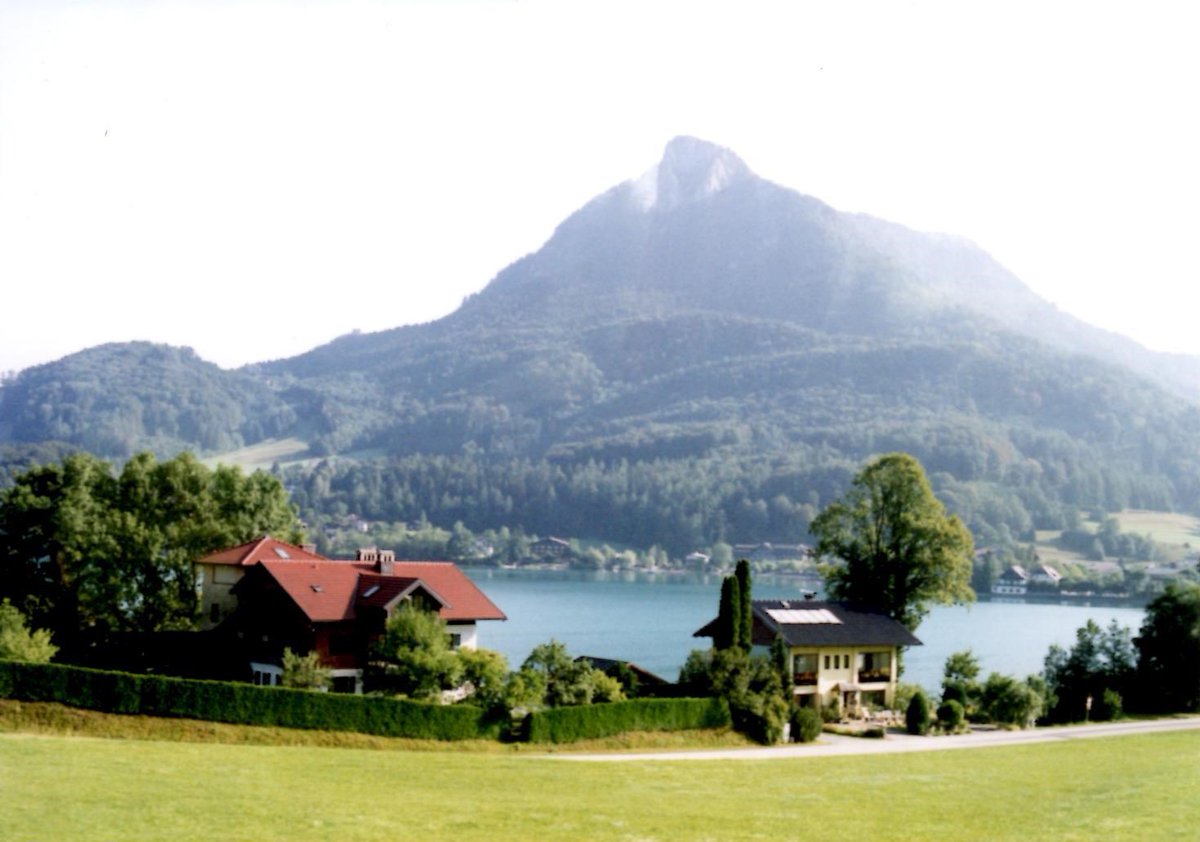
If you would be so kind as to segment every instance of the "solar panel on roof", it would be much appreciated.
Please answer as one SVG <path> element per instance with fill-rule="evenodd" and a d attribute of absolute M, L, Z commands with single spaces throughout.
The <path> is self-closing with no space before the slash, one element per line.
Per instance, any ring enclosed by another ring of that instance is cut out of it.
<path fill-rule="evenodd" d="M 767 614 L 776 621 L 782 624 L 814 625 L 819 624 L 842 624 L 841 620 L 828 609 L 767 609 Z"/>
<path fill-rule="evenodd" d="M 276 546 L 273 550 L 279 558 L 284 559 L 290 559 L 290 555 L 284 548 Z"/>

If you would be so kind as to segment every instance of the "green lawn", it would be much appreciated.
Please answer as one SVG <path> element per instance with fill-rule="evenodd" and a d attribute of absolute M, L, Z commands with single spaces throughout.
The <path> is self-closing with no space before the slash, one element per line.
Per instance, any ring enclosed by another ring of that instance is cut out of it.
<path fill-rule="evenodd" d="M 1200 546 L 1200 519 L 1193 515 L 1129 509 L 1116 514 L 1121 531 L 1149 535 L 1152 540 L 1163 544 L 1180 547 L 1184 545 Z"/>
<path fill-rule="evenodd" d="M 250 446 L 204 459 L 204 463 L 211 468 L 218 464 L 233 465 L 251 471 L 259 468 L 268 469 L 276 462 L 285 463 L 291 462 L 308 450 L 308 443 L 297 438 L 269 439 Z"/>
<path fill-rule="evenodd" d="M 19 734 L 0 734 L 0 839 L 333 839 L 670 839 L 1083 839 L 1194 839 L 1200 819 L 1200 733 L 1177 733 L 1005 748 L 894 755 L 766 761 L 703 761 L 578 763 L 535 756 L 157 742 Z"/>

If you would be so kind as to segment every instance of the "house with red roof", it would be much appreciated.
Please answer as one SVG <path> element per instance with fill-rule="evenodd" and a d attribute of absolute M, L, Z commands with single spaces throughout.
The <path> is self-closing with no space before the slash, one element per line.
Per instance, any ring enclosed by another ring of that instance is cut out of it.
<path fill-rule="evenodd" d="M 453 562 L 396 561 L 393 552 L 374 548 L 360 549 L 354 560 L 332 560 L 315 553 L 315 548 L 300 547 L 266 537 L 198 559 L 196 565 L 202 604 L 210 624 L 219 626 L 226 640 L 247 659 L 255 683 L 279 684 L 282 674 L 282 657 L 285 647 L 299 653 L 315 651 L 331 673 L 335 691 L 361 692 L 363 670 L 371 644 L 382 635 L 388 618 L 405 601 L 436 612 L 446 622 L 453 647 L 476 648 L 479 621 L 507 619 L 503 613 Z"/>

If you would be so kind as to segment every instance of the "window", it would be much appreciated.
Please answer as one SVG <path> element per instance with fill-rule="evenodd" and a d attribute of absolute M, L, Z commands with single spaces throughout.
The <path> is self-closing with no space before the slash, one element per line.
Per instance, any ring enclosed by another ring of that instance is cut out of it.
<path fill-rule="evenodd" d="M 462 635 L 458 633 L 450 633 L 449 636 L 450 649 L 458 649 L 461 645 L 462 639 Z"/>
<path fill-rule="evenodd" d="M 824 657 L 824 667 L 827 671 L 831 666 L 831 656 L 827 654 Z"/>
<path fill-rule="evenodd" d="M 795 685 L 799 686 L 816 684 L 819 664 L 819 657 L 814 653 L 794 654 L 793 659 L 793 678 Z"/>
<path fill-rule="evenodd" d="M 340 655 L 353 654 L 355 650 L 355 639 L 353 634 L 347 633 L 338 633 L 330 636 L 329 643 L 329 649 L 330 655 Z"/>

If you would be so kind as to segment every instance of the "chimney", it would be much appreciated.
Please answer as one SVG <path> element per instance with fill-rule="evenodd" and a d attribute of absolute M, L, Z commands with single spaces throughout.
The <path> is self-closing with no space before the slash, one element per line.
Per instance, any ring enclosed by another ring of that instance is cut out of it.
<path fill-rule="evenodd" d="M 301 543 L 301 549 L 307 553 L 312 554 L 316 554 L 317 548 L 316 543 Z"/>
<path fill-rule="evenodd" d="M 374 563 L 376 572 L 385 575 L 394 575 L 395 554 L 393 550 L 379 550 L 376 546 L 358 548 L 356 555 L 356 561 Z"/>
<path fill-rule="evenodd" d="M 376 569 L 380 574 L 390 576 L 394 574 L 394 568 L 395 556 L 393 550 L 381 550 L 376 564 Z"/>

